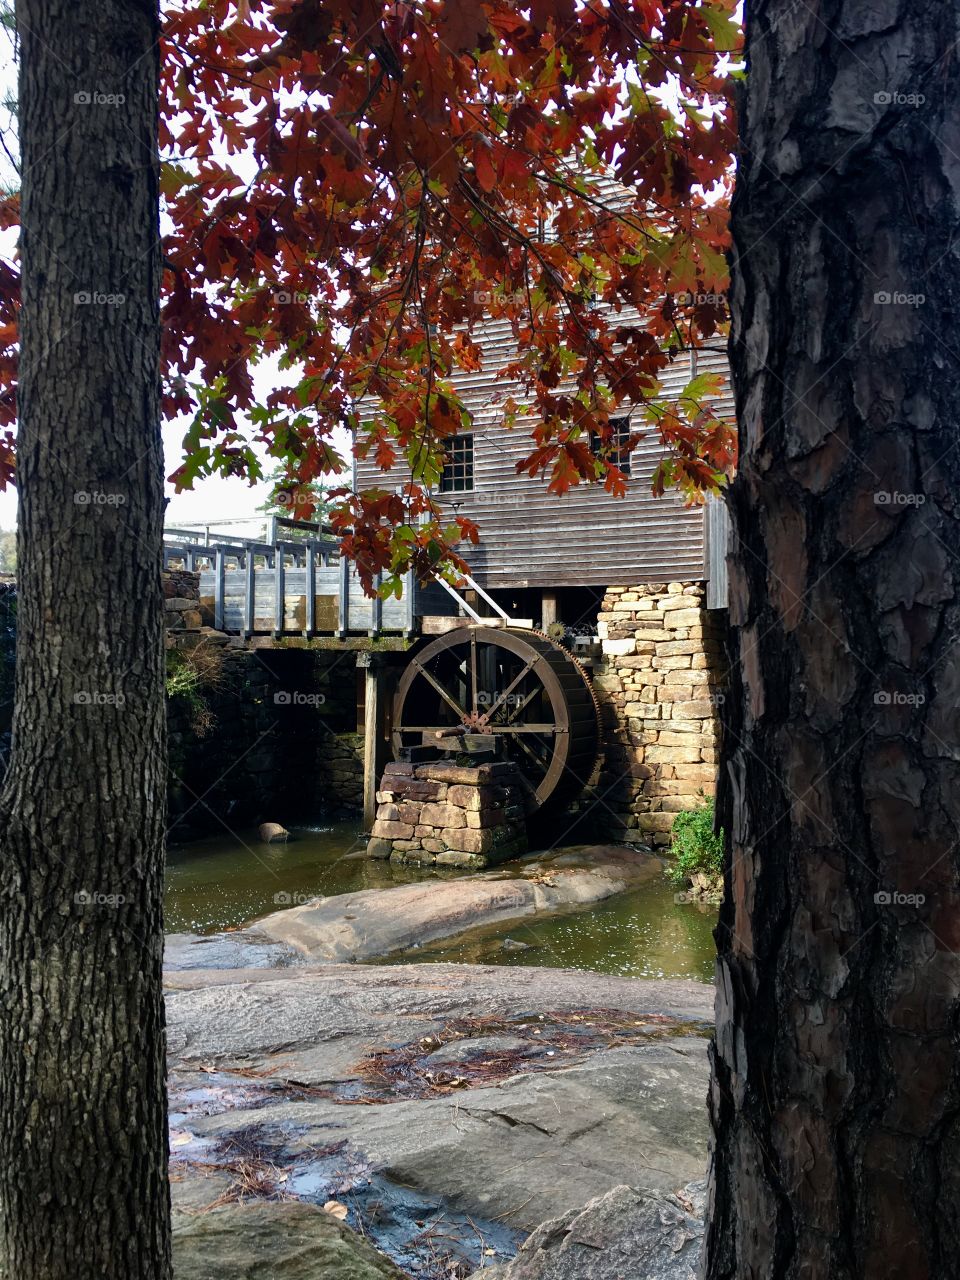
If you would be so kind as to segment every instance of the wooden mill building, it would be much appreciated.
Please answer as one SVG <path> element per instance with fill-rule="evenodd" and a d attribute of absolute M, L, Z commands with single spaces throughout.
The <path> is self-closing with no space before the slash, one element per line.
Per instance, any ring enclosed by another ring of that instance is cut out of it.
<path fill-rule="evenodd" d="M 477 522 L 481 543 L 465 552 L 471 574 L 460 590 L 408 581 L 402 601 L 370 601 L 322 528 L 305 531 L 281 520 L 265 542 L 201 540 L 182 530 L 167 543 L 168 562 L 199 574 L 197 618 L 200 634 L 254 653 L 312 649 L 337 666 L 336 688 L 342 696 L 345 654 L 357 666 L 356 698 L 335 724 L 330 718 L 318 768 L 319 786 L 348 806 L 362 793 L 367 824 L 373 820 L 378 782 L 386 762 L 472 726 L 491 733 L 524 774 L 530 815 L 579 812 L 599 836 L 664 844 L 676 811 L 697 804 L 714 789 L 718 709 L 723 697 L 725 511 L 718 502 L 686 507 L 675 495 L 653 498 L 650 481 L 662 450 L 653 432 L 618 460 L 631 479 L 627 496 L 617 499 L 594 485 L 579 485 L 561 497 L 548 493 L 547 480 L 518 474 L 516 464 L 532 447 L 527 430 L 502 426 L 505 385 L 495 374 L 510 357 L 506 337 L 492 323 L 484 337 L 485 369 L 459 376 L 473 428 L 450 441 L 448 463 L 435 496 L 442 508 Z M 698 371 L 727 369 L 724 354 L 714 351 L 680 355 L 664 378 L 668 391 L 681 389 Z M 397 469 L 385 474 L 368 460 L 357 466 L 358 488 L 400 486 L 405 478 Z M 195 644 L 197 629 L 186 624 L 171 644 Z M 625 440 L 633 429 L 626 409 L 616 427 Z M 337 772 L 323 772 L 335 736 Z"/>

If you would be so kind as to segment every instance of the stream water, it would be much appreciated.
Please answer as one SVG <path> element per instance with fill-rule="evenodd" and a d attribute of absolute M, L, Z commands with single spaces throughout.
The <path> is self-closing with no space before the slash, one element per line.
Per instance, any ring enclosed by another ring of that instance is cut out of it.
<path fill-rule="evenodd" d="M 232 929 L 266 914 L 320 895 L 332 895 L 425 879 L 455 877 L 463 872 L 401 866 L 363 857 L 365 838 L 357 822 L 344 822 L 295 831 L 290 843 L 264 844 L 254 831 L 210 837 L 169 849 L 167 869 L 166 921 L 168 931 L 206 934 Z M 675 903 L 673 887 L 664 876 L 591 907 L 478 930 L 387 959 L 397 962 L 428 961 L 579 968 L 627 976 L 689 978 L 710 982 L 713 975 L 715 909 Z M 510 875 L 510 864 L 504 864 L 503 875 Z"/>

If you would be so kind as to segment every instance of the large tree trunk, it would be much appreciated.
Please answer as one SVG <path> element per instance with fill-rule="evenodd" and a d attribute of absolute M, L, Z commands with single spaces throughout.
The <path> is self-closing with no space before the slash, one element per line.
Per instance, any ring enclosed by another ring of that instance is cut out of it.
<path fill-rule="evenodd" d="M 706 1271 L 711 1280 L 756 1278 L 943 1280 L 960 1275 L 960 1096 L 957 1043 L 960 929 L 960 525 L 960 319 L 959 243 L 960 117 L 956 6 L 936 0 L 748 0 L 748 71 L 734 227 L 733 358 L 743 457 L 732 495 L 731 611 L 739 681 L 724 751 L 722 815 L 731 843 L 718 939 L 718 1024 L 710 1099 L 714 1137 Z"/>
<path fill-rule="evenodd" d="M 19 436 L 20 507 L 17 664 L 13 759 L 0 802 L 0 1263 L 8 1280 L 160 1280 L 169 1275 L 169 1200 L 166 1173 L 161 895 L 165 796 L 161 563 L 163 500 L 158 396 L 159 288 L 157 133 L 158 17 L 152 0 L 16 0 L 21 53 L 22 239 L 23 295 Z"/>

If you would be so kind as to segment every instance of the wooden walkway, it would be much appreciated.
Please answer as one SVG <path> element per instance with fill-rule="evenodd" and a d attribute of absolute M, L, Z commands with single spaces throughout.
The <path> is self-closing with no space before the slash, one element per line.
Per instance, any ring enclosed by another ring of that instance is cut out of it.
<path fill-rule="evenodd" d="M 164 537 L 164 568 L 180 566 L 200 574 L 200 599 L 212 612 L 215 629 L 246 638 L 256 635 L 304 637 L 397 634 L 409 638 L 425 615 L 456 618 L 460 611 L 457 601 L 437 582 L 424 586 L 408 573 L 401 599 L 368 598 L 351 563 L 340 555 L 337 541 L 327 526 L 275 517 L 268 541 L 215 537 L 190 529 L 167 529 Z M 300 536 L 281 536 L 289 529 Z"/>

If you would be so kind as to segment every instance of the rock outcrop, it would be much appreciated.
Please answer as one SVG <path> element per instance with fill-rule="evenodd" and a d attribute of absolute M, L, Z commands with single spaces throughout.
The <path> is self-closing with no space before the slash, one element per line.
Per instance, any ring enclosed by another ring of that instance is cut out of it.
<path fill-rule="evenodd" d="M 662 873 L 660 862 L 649 854 L 622 846 L 610 845 L 568 849 L 523 860 L 509 879 L 502 873 L 483 873 L 467 878 L 425 881 L 378 890 L 367 890 L 320 899 L 267 916 L 254 925 L 259 940 L 269 939 L 295 949 L 310 963 L 361 961 L 383 956 L 475 928 L 595 903 Z"/>
<path fill-rule="evenodd" d="M 533 1232 L 510 1264 L 477 1271 L 471 1280 L 699 1280 L 702 1242 L 705 1183 L 699 1182 L 671 1195 L 652 1191 L 640 1192 L 624 1184 L 555 1219 L 544 1223 Z"/>

